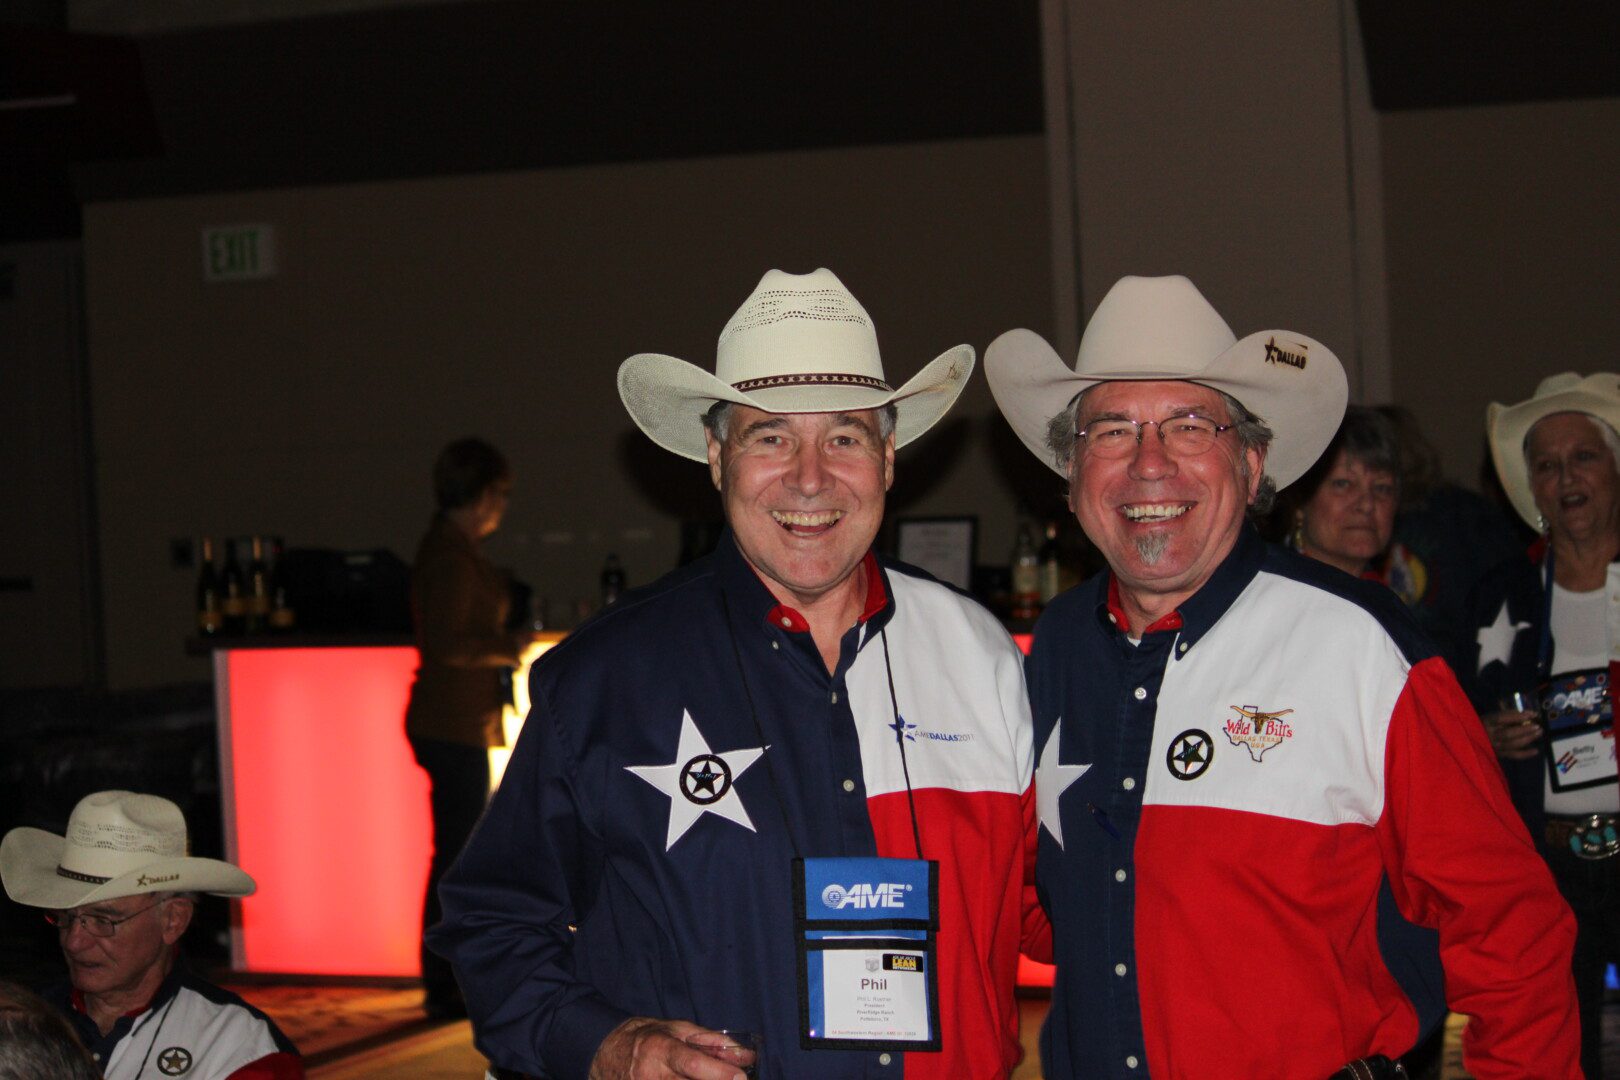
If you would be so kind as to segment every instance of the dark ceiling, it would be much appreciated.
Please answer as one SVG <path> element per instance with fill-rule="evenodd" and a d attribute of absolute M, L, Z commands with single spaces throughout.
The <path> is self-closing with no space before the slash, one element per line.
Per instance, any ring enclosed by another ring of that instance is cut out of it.
<path fill-rule="evenodd" d="M 74 34 L 46 25 L 0 27 L 0 241 L 77 235 L 81 203 L 98 200 L 721 154 L 1031 133 L 1043 130 L 1038 0 L 939 0 L 927 6 L 829 0 L 810 8 L 715 0 L 696 5 L 639 0 L 539 4 L 528 0 L 471 0 L 124 38 Z M 1387 111 L 1620 94 L 1620 5 L 1600 0 L 1454 3 L 1360 0 L 1358 7 L 1375 105 Z"/>

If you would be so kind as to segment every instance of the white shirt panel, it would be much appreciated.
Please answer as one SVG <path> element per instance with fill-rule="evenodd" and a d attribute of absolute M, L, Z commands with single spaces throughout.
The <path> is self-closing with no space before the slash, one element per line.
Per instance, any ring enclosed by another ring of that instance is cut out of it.
<path fill-rule="evenodd" d="M 1305 584 L 1262 572 L 1250 584 L 1211 632 L 1185 653 L 1175 650 L 1162 685 L 1144 803 L 1229 808 L 1325 825 L 1375 824 L 1383 813 L 1385 745 L 1389 721 L 1410 667 L 1376 619 L 1355 605 Z M 1190 729 L 1207 734 L 1214 749 L 1208 765 L 1195 779 L 1178 779 L 1169 759 L 1182 747 L 1175 740 Z M 1257 632 L 1241 632 L 1246 623 Z"/>

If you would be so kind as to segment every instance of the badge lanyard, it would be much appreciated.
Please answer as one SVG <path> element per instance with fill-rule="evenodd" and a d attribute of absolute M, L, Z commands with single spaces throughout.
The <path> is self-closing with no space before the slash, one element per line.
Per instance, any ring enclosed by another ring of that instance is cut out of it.
<path fill-rule="evenodd" d="M 923 858 L 918 821 L 903 736 L 904 728 L 898 709 L 897 695 L 885 629 L 878 632 L 883 648 L 886 675 L 894 723 L 895 736 L 900 755 L 916 856 L 919 860 Z M 768 744 L 750 688 L 745 665 L 732 624 L 728 601 L 722 588 L 720 598 L 728 634 L 753 726 L 761 746 Z M 773 756 L 767 753 L 764 758 L 784 827 L 796 858 L 804 857 L 789 819 L 784 791 L 773 764 Z"/>
<path fill-rule="evenodd" d="M 765 754 L 767 770 L 794 854 L 792 873 L 800 1045 L 804 1050 L 938 1051 L 941 1045 L 936 937 L 939 927 L 938 862 L 924 860 L 886 629 L 880 631 L 896 741 L 900 754 L 916 858 L 848 857 L 805 857 L 793 832 L 782 785 L 774 767 L 774 755 Z M 731 619 L 728 601 L 721 591 L 722 608 L 752 722 L 761 746 L 767 742 Z"/>

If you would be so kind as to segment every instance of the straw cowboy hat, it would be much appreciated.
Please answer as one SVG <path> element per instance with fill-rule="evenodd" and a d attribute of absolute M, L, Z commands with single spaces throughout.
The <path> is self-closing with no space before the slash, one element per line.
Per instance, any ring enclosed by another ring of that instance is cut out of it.
<path fill-rule="evenodd" d="M 1061 475 L 1066 471 L 1046 444 L 1050 419 L 1066 411 L 1079 393 L 1100 382 L 1114 380 L 1188 380 L 1229 394 L 1273 430 L 1264 468 L 1280 489 L 1302 476 L 1330 443 L 1344 412 L 1348 396 L 1346 376 L 1336 356 L 1321 343 L 1291 330 L 1263 330 L 1238 340 L 1222 318 L 1186 277 L 1123 277 L 1100 302 L 1084 332 L 1072 370 L 1042 337 L 1027 329 L 1010 330 L 993 341 L 986 353 L 986 375 L 999 408 L 1026 446 Z"/>
<path fill-rule="evenodd" d="M 1565 372 L 1542 379 L 1531 399 L 1511 406 L 1495 403 L 1488 405 L 1486 419 L 1490 447 L 1497 474 L 1514 507 L 1526 523 L 1539 531 L 1545 530 L 1531 490 L 1528 467 L 1524 454 L 1525 441 L 1534 425 L 1549 415 L 1568 412 L 1584 413 L 1603 421 L 1620 433 L 1620 375 L 1602 372 L 1583 377 L 1577 373 Z"/>
<path fill-rule="evenodd" d="M 619 368 L 618 385 L 622 401 L 637 424 L 654 442 L 683 457 L 704 463 L 708 460 L 701 418 L 717 400 L 747 405 L 769 413 L 814 413 L 868 410 L 894 403 L 898 412 L 894 442 L 899 448 L 923 434 L 947 412 L 966 384 L 975 364 L 975 351 L 960 344 L 937 357 L 897 390 L 885 379 L 872 320 L 831 270 L 820 269 L 804 276 L 769 270 L 720 333 L 714 374 L 672 356 L 648 353 L 631 356 Z"/>
<path fill-rule="evenodd" d="M 0 843 L 0 879 L 12 901 L 37 908 L 66 909 L 127 896 L 157 892 L 201 892 L 227 896 L 247 896 L 255 891 L 254 879 L 228 862 L 187 856 L 187 827 L 179 807 L 162 797 L 121 791 L 103 791 L 86 796 L 73 808 L 64 837 L 31 827 L 13 828 Z"/>

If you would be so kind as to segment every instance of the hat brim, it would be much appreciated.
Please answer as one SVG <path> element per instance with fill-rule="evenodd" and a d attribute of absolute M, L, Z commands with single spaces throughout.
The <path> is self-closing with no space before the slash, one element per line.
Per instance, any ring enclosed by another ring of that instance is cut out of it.
<path fill-rule="evenodd" d="M 1590 376 L 1566 389 L 1510 406 L 1492 402 L 1487 409 L 1487 430 L 1493 462 L 1504 491 L 1515 509 L 1528 526 L 1539 531 L 1541 513 L 1535 502 L 1524 452 L 1524 443 L 1534 425 L 1549 415 L 1569 412 L 1586 414 L 1602 420 L 1620 433 L 1620 377 L 1602 372 Z M 1614 396 L 1594 392 L 1594 386 L 1604 386 L 1614 391 Z"/>
<path fill-rule="evenodd" d="M 89 882 L 62 876 L 57 871 L 66 842 L 63 837 L 28 826 L 11 829 L 0 843 L 0 878 L 7 894 L 13 901 L 26 906 L 60 910 L 129 896 L 161 892 L 198 892 L 231 897 L 250 896 L 257 888 L 252 877 L 228 862 L 191 856 L 158 860 L 102 882 Z"/>
<path fill-rule="evenodd" d="M 964 389 L 975 365 L 975 352 L 970 345 L 959 345 L 938 356 L 897 390 L 832 384 L 786 386 L 741 392 L 700 367 L 668 355 L 645 353 L 630 357 L 621 364 L 617 379 L 621 399 L 637 426 L 658 445 L 682 457 L 706 463 L 707 449 L 701 417 L 719 400 L 753 407 L 768 413 L 813 413 L 858 411 L 896 405 L 895 445 L 900 448 L 925 433 L 949 411 Z"/>
<path fill-rule="evenodd" d="M 1196 371 L 1135 367 L 1079 373 L 1069 367 L 1043 337 L 1025 328 L 1002 333 L 985 351 L 986 376 L 998 406 L 1025 446 L 1061 476 L 1067 473 L 1046 442 L 1051 418 L 1065 412 L 1078 394 L 1103 381 L 1188 381 L 1227 393 L 1272 429 L 1273 438 L 1266 456 L 1265 471 L 1281 489 L 1295 481 L 1315 463 L 1335 435 L 1348 401 L 1348 386 L 1343 369 L 1330 349 L 1306 335 L 1284 330 L 1266 330 L 1245 336 Z M 1267 344 L 1277 337 L 1304 344 L 1307 368 L 1267 360 Z"/>

